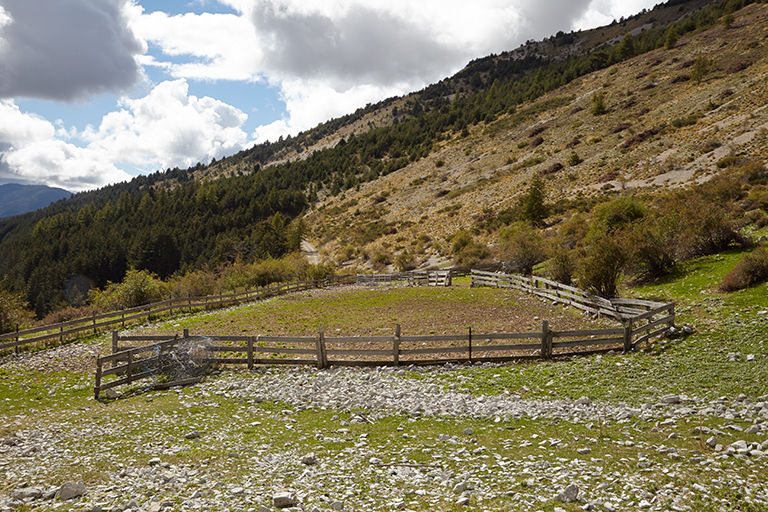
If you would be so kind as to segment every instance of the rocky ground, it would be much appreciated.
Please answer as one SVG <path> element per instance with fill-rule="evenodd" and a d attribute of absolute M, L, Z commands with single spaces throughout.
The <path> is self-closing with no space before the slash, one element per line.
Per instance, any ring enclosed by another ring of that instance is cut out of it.
<path fill-rule="evenodd" d="M 514 394 L 475 396 L 466 392 L 463 382 L 472 378 L 453 366 L 426 368 L 328 369 L 268 367 L 251 372 L 223 372 L 196 386 L 159 393 L 136 390 L 116 400 L 102 403 L 89 400 L 68 415 L 52 417 L 43 411 L 27 410 L 3 415 L 0 442 L 0 510 L 158 511 L 163 510 L 366 510 L 578 510 L 762 510 L 767 508 L 768 397 L 728 397 L 708 402 L 691 397 L 668 395 L 638 407 L 593 402 L 587 396 L 575 401 L 527 400 Z M 74 392 L 91 393 L 85 381 Z M 50 394 L 65 392 L 52 386 Z"/>

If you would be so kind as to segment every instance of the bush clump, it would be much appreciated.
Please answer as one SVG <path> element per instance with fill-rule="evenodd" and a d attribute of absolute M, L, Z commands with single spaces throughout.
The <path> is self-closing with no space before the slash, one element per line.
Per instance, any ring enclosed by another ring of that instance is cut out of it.
<path fill-rule="evenodd" d="M 763 246 L 749 253 L 744 255 L 737 265 L 724 277 L 720 285 L 719 289 L 724 292 L 732 292 L 746 288 L 754 284 L 764 280 L 768 280 L 768 252 Z"/>

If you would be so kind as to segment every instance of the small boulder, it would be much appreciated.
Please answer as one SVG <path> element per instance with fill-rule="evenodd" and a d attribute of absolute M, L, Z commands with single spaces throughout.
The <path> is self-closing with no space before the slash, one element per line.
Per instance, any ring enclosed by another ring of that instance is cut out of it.
<path fill-rule="evenodd" d="M 60 488 L 58 492 L 58 496 L 60 500 L 64 501 L 76 498 L 86 494 L 87 491 L 84 482 L 65 482 Z"/>
<path fill-rule="evenodd" d="M 565 503 L 571 503 L 575 502 L 578 498 L 579 491 L 579 487 L 575 484 L 569 484 L 557 497 L 558 500 Z"/>
<path fill-rule="evenodd" d="M 276 508 L 282 508 L 293 507 L 298 503 L 294 494 L 289 492 L 282 492 L 274 495 L 273 498 L 273 503 Z"/>

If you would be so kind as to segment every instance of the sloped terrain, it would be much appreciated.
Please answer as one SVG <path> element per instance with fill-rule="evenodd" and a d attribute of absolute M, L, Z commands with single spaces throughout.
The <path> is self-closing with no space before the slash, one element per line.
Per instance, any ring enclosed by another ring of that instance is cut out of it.
<path fill-rule="evenodd" d="M 594 196 L 607 191 L 642 194 L 707 180 L 721 170 L 728 157 L 763 160 L 768 151 L 766 31 L 768 27 L 768 6 L 756 3 L 736 13 L 733 25 L 729 29 L 721 25 L 696 35 L 680 39 L 672 50 L 661 48 L 581 78 L 488 124 L 482 122 L 470 127 L 468 137 L 457 134 L 441 143 L 429 156 L 391 174 L 319 203 L 306 217 L 316 244 L 327 256 L 341 261 L 345 244 L 374 253 L 378 247 L 396 253 L 425 236 L 441 247 L 431 253 L 444 253 L 444 239 L 514 204 L 535 174 L 545 176 L 549 200 Z M 385 233 L 373 242 L 358 234 L 371 231 L 372 224 L 387 225 Z M 596 96 L 601 95 L 607 112 L 595 116 L 593 109 Z"/>

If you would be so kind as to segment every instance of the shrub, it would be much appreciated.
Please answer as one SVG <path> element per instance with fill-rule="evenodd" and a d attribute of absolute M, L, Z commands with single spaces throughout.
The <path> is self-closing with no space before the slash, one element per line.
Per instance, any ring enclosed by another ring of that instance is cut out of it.
<path fill-rule="evenodd" d="M 564 168 L 563 164 L 559 163 L 560 162 L 556 162 L 549 167 L 540 171 L 539 170 L 539 174 L 543 176 L 553 174 L 558 172 Z"/>
<path fill-rule="evenodd" d="M 394 264 L 396 269 L 401 272 L 406 272 L 412 270 L 416 268 L 415 260 L 414 255 L 404 252 L 396 256 Z"/>
<path fill-rule="evenodd" d="M 618 230 L 622 229 L 633 222 L 645 216 L 647 210 L 641 201 L 631 197 L 620 197 L 609 202 L 599 204 L 593 210 L 594 222 L 592 227 L 593 231 L 609 233 Z"/>
<path fill-rule="evenodd" d="M 26 304 L 21 294 L 13 293 L 0 288 L 0 334 L 15 331 L 16 327 L 30 321 L 32 314 L 26 310 Z"/>
<path fill-rule="evenodd" d="M 605 104 L 605 98 L 603 93 L 597 93 L 592 96 L 593 107 L 592 105 L 591 113 L 595 116 L 599 116 L 609 112 Z"/>
<path fill-rule="evenodd" d="M 533 267 L 547 258 L 546 245 L 542 237 L 537 230 L 524 223 L 518 223 L 501 230 L 499 236 L 501 247 L 500 257 L 509 271 L 526 275 L 532 275 Z"/>
<path fill-rule="evenodd" d="M 104 290 L 91 290 L 89 297 L 93 305 L 104 311 L 115 311 L 124 307 L 129 308 L 162 300 L 166 293 L 166 286 L 155 275 L 144 270 L 130 269 L 120 283 L 108 283 Z"/>
<path fill-rule="evenodd" d="M 474 243 L 472 235 L 466 230 L 459 230 L 451 239 L 452 244 L 451 253 L 455 255 L 462 251 L 466 247 L 473 243 Z"/>
<path fill-rule="evenodd" d="M 534 148 L 542 144 L 544 141 L 543 137 L 539 136 L 538 136 L 534 138 L 533 138 L 530 143 L 531 147 Z"/>
<path fill-rule="evenodd" d="M 731 292 L 746 288 L 755 283 L 768 279 L 768 252 L 764 247 L 760 247 L 752 252 L 744 255 L 737 265 L 724 277 L 720 285 L 719 290 L 726 292 Z"/>
<path fill-rule="evenodd" d="M 568 285 L 572 284 L 573 275 L 576 269 L 576 261 L 573 252 L 564 247 L 559 246 L 553 250 L 547 265 L 547 275 L 553 280 Z"/>
<path fill-rule="evenodd" d="M 455 257 L 455 263 L 457 266 L 468 267 L 476 265 L 489 256 L 490 252 L 486 245 L 477 243 L 473 241 L 458 252 Z"/>
<path fill-rule="evenodd" d="M 578 165 L 583 162 L 583 160 L 576 152 L 572 152 L 567 162 L 569 166 L 574 166 Z"/>
<path fill-rule="evenodd" d="M 608 298 L 616 296 L 619 278 L 628 259 L 628 241 L 620 232 L 610 234 L 603 234 L 592 237 L 577 265 L 578 286 L 599 296 Z"/>
<path fill-rule="evenodd" d="M 609 130 L 609 133 L 612 134 L 618 133 L 627 129 L 631 127 L 633 125 L 632 124 L 628 122 L 624 122 L 617 125 L 616 125 Z"/>
<path fill-rule="evenodd" d="M 197 270 L 171 280 L 168 284 L 171 289 L 171 293 L 175 298 L 197 297 L 217 294 L 218 286 L 217 278 L 214 273 L 207 270 Z"/>

